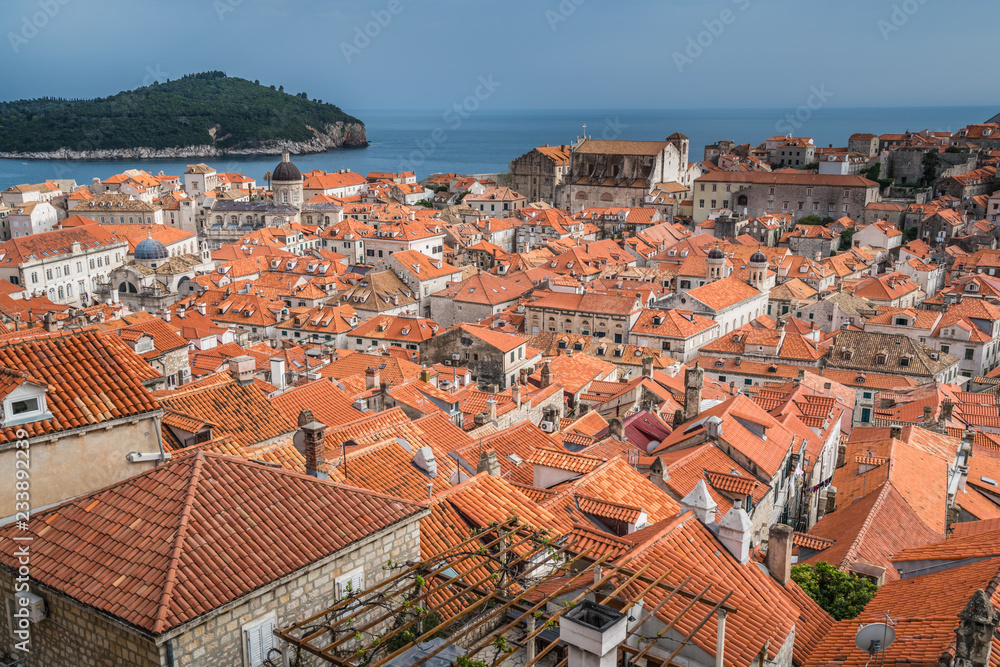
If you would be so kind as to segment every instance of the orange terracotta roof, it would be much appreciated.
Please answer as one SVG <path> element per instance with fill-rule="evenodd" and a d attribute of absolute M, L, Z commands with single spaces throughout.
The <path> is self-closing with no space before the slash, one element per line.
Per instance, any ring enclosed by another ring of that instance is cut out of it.
<path fill-rule="evenodd" d="M 343 549 L 366 536 L 415 516 L 423 507 L 399 499 L 321 481 L 313 477 L 213 453 L 192 452 L 120 483 L 35 514 L 31 526 L 34 580 L 155 636 L 159 635 Z M 0 531 L 0 563 L 16 567 L 11 544 L 16 531 L 13 526 Z"/>

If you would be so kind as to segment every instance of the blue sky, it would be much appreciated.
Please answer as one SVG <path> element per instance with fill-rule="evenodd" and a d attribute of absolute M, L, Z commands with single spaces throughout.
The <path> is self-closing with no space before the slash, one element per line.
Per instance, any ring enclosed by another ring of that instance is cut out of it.
<path fill-rule="evenodd" d="M 103 96 L 168 77 L 214 69 L 336 103 L 348 111 L 371 109 L 446 109 L 475 93 L 483 77 L 496 81 L 489 106 L 495 109 L 793 107 L 805 103 L 813 87 L 836 91 L 831 106 L 955 106 L 1000 104 L 1000 68 L 996 67 L 995 31 L 1000 12 L 996 0 L 434 0 L 294 0 L 3 0 L 0 10 L 0 99 Z"/>

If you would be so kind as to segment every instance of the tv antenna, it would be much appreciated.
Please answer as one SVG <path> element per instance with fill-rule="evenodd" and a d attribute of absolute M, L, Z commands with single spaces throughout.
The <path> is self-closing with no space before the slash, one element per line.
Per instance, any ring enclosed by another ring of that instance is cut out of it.
<path fill-rule="evenodd" d="M 864 625 L 860 625 L 856 635 L 856 645 L 860 650 L 869 654 L 869 659 L 866 663 L 866 667 L 875 659 L 875 667 L 879 667 L 881 658 L 881 665 L 885 664 L 885 652 L 895 640 L 896 634 L 893 628 L 894 624 L 886 611 L 884 623 L 880 622 Z"/>

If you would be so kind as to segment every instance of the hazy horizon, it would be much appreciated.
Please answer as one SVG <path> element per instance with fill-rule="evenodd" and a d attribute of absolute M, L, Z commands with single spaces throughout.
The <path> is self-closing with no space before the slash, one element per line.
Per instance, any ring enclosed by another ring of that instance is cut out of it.
<path fill-rule="evenodd" d="M 837 3 L 803 3 L 799 0 L 623 0 L 613 4 L 596 0 L 426 0 L 414 9 L 411 0 L 377 0 L 369 4 L 307 0 L 293 3 L 262 0 L 178 0 L 170 3 L 55 0 L 8 0 L 0 9 L 6 51 L 0 79 L 0 96 L 5 100 L 43 97 L 84 98 L 103 97 L 188 73 L 216 70 L 328 101 L 348 110 L 443 110 L 473 98 L 481 109 L 523 111 L 622 109 L 781 109 L 820 105 L 838 108 L 999 107 L 1000 69 L 968 66 L 990 60 L 994 20 L 960 21 L 955 17 L 995 15 L 997 4 L 982 0 L 935 3 L 928 0 L 841 0 Z M 947 86 L 935 73 L 948 72 Z"/>

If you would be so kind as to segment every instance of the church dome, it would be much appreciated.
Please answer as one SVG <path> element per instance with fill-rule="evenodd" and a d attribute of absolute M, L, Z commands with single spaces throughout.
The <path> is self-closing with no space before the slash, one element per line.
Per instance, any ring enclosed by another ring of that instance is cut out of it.
<path fill-rule="evenodd" d="M 751 256 L 749 261 L 752 263 L 767 263 L 767 257 L 759 249 Z"/>
<path fill-rule="evenodd" d="M 708 254 L 708 259 L 718 260 L 725 259 L 725 253 L 720 249 L 717 246 L 710 250 Z"/>
<path fill-rule="evenodd" d="M 288 153 L 282 154 L 282 160 L 272 172 L 272 182 L 289 182 L 302 180 L 302 175 L 296 166 L 290 162 L 290 158 Z"/>
<path fill-rule="evenodd" d="M 134 256 L 135 260 L 140 261 L 160 260 L 169 258 L 169 251 L 163 243 L 147 235 L 147 238 L 138 243 L 135 249 Z"/>

